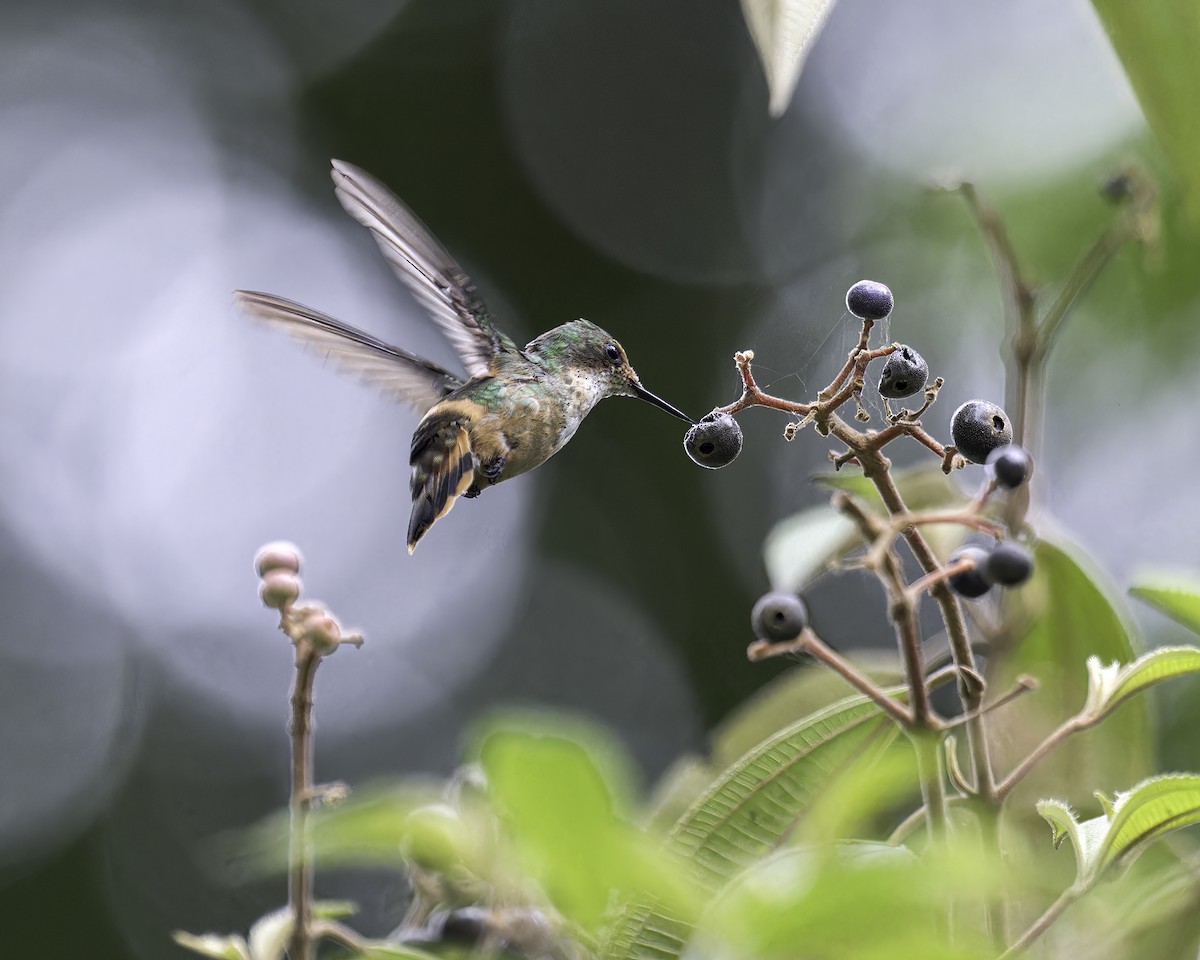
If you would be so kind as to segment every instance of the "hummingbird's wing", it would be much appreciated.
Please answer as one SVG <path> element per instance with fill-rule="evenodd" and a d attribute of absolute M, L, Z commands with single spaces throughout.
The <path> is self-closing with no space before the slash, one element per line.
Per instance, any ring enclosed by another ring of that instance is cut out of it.
<path fill-rule="evenodd" d="M 463 362 L 471 377 L 489 375 L 489 362 L 498 352 L 519 352 L 515 343 L 497 328 L 470 278 L 419 219 L 379 181 L 354 165 L 334 159 L 331 173 L 337 197 L 350 215 L 372 232 L 382 252 L 400 277 L 443 330 Z"/>
<path fill-rule="evenodd" d="M 305 345 L 313 348 L 333 359 L 346 370 L 380 386 L 424 412 L 464 382 L 459 377 L 435 364 L 382 341 L 373 336 L 296 302 L 262 292 L 239 290 L 235 292 L 235 302 L 248 315 L 283 330 Z"/>

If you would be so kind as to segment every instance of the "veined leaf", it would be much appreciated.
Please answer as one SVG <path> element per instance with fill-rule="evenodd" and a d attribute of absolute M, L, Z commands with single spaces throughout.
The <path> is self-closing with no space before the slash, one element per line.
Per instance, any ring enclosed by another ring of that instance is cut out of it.
<path fill-rule="evenodd" d="M 852 771 L 874 762 L 899 734 L 896 728 L 875 703 L 864 697 L 852 697 L 797 722 L 764 741 L 724 771 L 675 824 L 664 843 L 667 852 L 688 860 L 700 885 L 714 893 L 732 877 L 781 844 L 816 800 Z M 610 960 L 668 960 L 681 954 L 691 927 L 648 900 L 629 903 L 612 925 L 597 955 Z"/>
<path fill-rule="evenodd" d="M 784 113 L 791 98 L 803 64 L 833 5 L 834 0 L 742 0 L 743 12 L 766 75 L 770 96 L 769 108 L 771 116 L 778 117 Z"/>
<path fill-rule="evenodd" d="M 1130 588 L 1131 594 L 1161 611 L 1194 632 L 1200 633 L 1200 579 L 1192 575 L 1172 575 L 1160 574 L 1142 578 Z"/>
<path fill-rule="evenodd" d="M 1200 822 L 1200 775 L 1173 774 L 1149 778 L 1117 798 L 1099 860 L 1099 870 L 1128 861 L 1141 853 L 1146 846 L 1169 832 Z"/>
<path fill-rule="evenodd" d="M 1084 712 L 1088 717 L 1098 720 L 1128 698 L 1154 684 L 1178 676 L 1200 673 L 1200 648 L 1182 646 L 1159 648 L 1146 653 L 1132 663 L 1123 666 L 1118 663 L 1103 665 L 1098 657 L 1089 657 L 1087 663 L 1089 689 Z"/>
<path fill-rule="evenodd" d="M 1149 844 L 1174 830 L 1200 823 L 1200 776 L 1192 774 L 1173 774 L 1148 778 L 1117 797 L 1103 815 L 1084 821 L 1077 820 L 1067 804 L 1056 800 L 1042 800 L 1037 805 L 1038 812 L 1051 824 L 1055 846 L 1065 837 L 1071 840 L 1077 863 L 1077 888 L 1083 889 L 1091 885 L 1108 869 L 1132 862 Z"/>
<path fill-rule="evenodd" d="M 798 717 L 813 714 L 843 700 L 851 693 L 845 680 L 829 670 L 802 664 L 773 679 L 730 713 L 711 734 L 706 756 L 688 755 L 679 758 L 658 781 L 650 805 L 649 822 L 665 833 L 728 766 Z M 868 649 L 846 652 L 845 656 L 882 688 L 903 683 L 903 668 L 895 652 Z"/>
<path fill-rule="evenodd" d="M 675 825 L 669 836 L 668 847 L 692 862 L 702 883 L 713 891 L 773 848 L 793 829 L 800 814 L 857 762 L 871 763 L 897 736 L 898 730 L 873 701 L 857 696 L 803 720 L 769 738 L 730 767 Z"/>

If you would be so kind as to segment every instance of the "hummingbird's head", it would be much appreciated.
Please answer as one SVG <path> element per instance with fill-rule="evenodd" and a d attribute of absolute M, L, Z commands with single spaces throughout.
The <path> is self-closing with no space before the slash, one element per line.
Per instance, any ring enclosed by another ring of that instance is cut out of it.
<path fill-rule="evenodd" d="M 608 396 L 636 396 L 689 423 L 693 423 L 692 419 L 642 386 L 639 376 L 630 364 L 624 349 L 616 339 L 594 323 L 581 319 L 560 326 L 544 334 L 528 345 L 525 352 L 535 356 L 547 370 L 571 382 L 577 390 L 594 396 L 593 402 Z"/>

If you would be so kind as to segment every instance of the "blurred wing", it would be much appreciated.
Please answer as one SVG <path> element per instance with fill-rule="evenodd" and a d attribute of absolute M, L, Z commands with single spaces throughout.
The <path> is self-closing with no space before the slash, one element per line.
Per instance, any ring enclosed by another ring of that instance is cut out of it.
<path fill-rule="evenodd" d="M 335 360 L 343 369 L 387 390 L 425 412 L 464 381 L 437 365 L 384 342 L 368 334 L 296 302 L 261 292 L 239 290 L 234 293 L 239 307 L 250 316 L 283 330 L 300 342 Z"/>
<path fill-rule="evenodd" d="M 372 232 L 381 250 L 401 279 L 444 331 L 471 376 L 483 376 L 489 374 L 489 361 L 497 352 L 518 350 L 516 345 L 494 326 L 490 315 L 469 277 L 418 218 L 382 184 L 363 170 L 342 161 L 332 160 L 332 174 L 337 197 L 349 214 Z"/>

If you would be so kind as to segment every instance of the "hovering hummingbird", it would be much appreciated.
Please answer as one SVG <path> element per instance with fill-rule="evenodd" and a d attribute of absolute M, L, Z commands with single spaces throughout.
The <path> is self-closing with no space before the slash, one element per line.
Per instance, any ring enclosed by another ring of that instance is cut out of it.
<path fill-rule="evenodd" d="M 520 348 L 498 328 L 471 280 L 419 219 L 378 181 L 353 165 L 334 159 L 331 170 L 337 197 L 350 215 L 370 230 L 387 260 L 446 335 L 465 366 L 467 378 L 301 304 L 266 293 L 238 290 L 234 298 L 249 315 L 285 330 L 301 342 L 324 351 L 348 371 L 384 388 L 424 413 L 413 436 L 410 455 L 412 505 L 407 540 L 410 554 L 434 522 L 448 512 L 458 496 L 474 497 L 490 486 L 535 468 L 563 447 L 598 401 L 610 396 L 636 396 L 691 424 L 692 419 L 642 386 L 621 345 L 600 327 L 581 318 L 555 327 Z"/>

